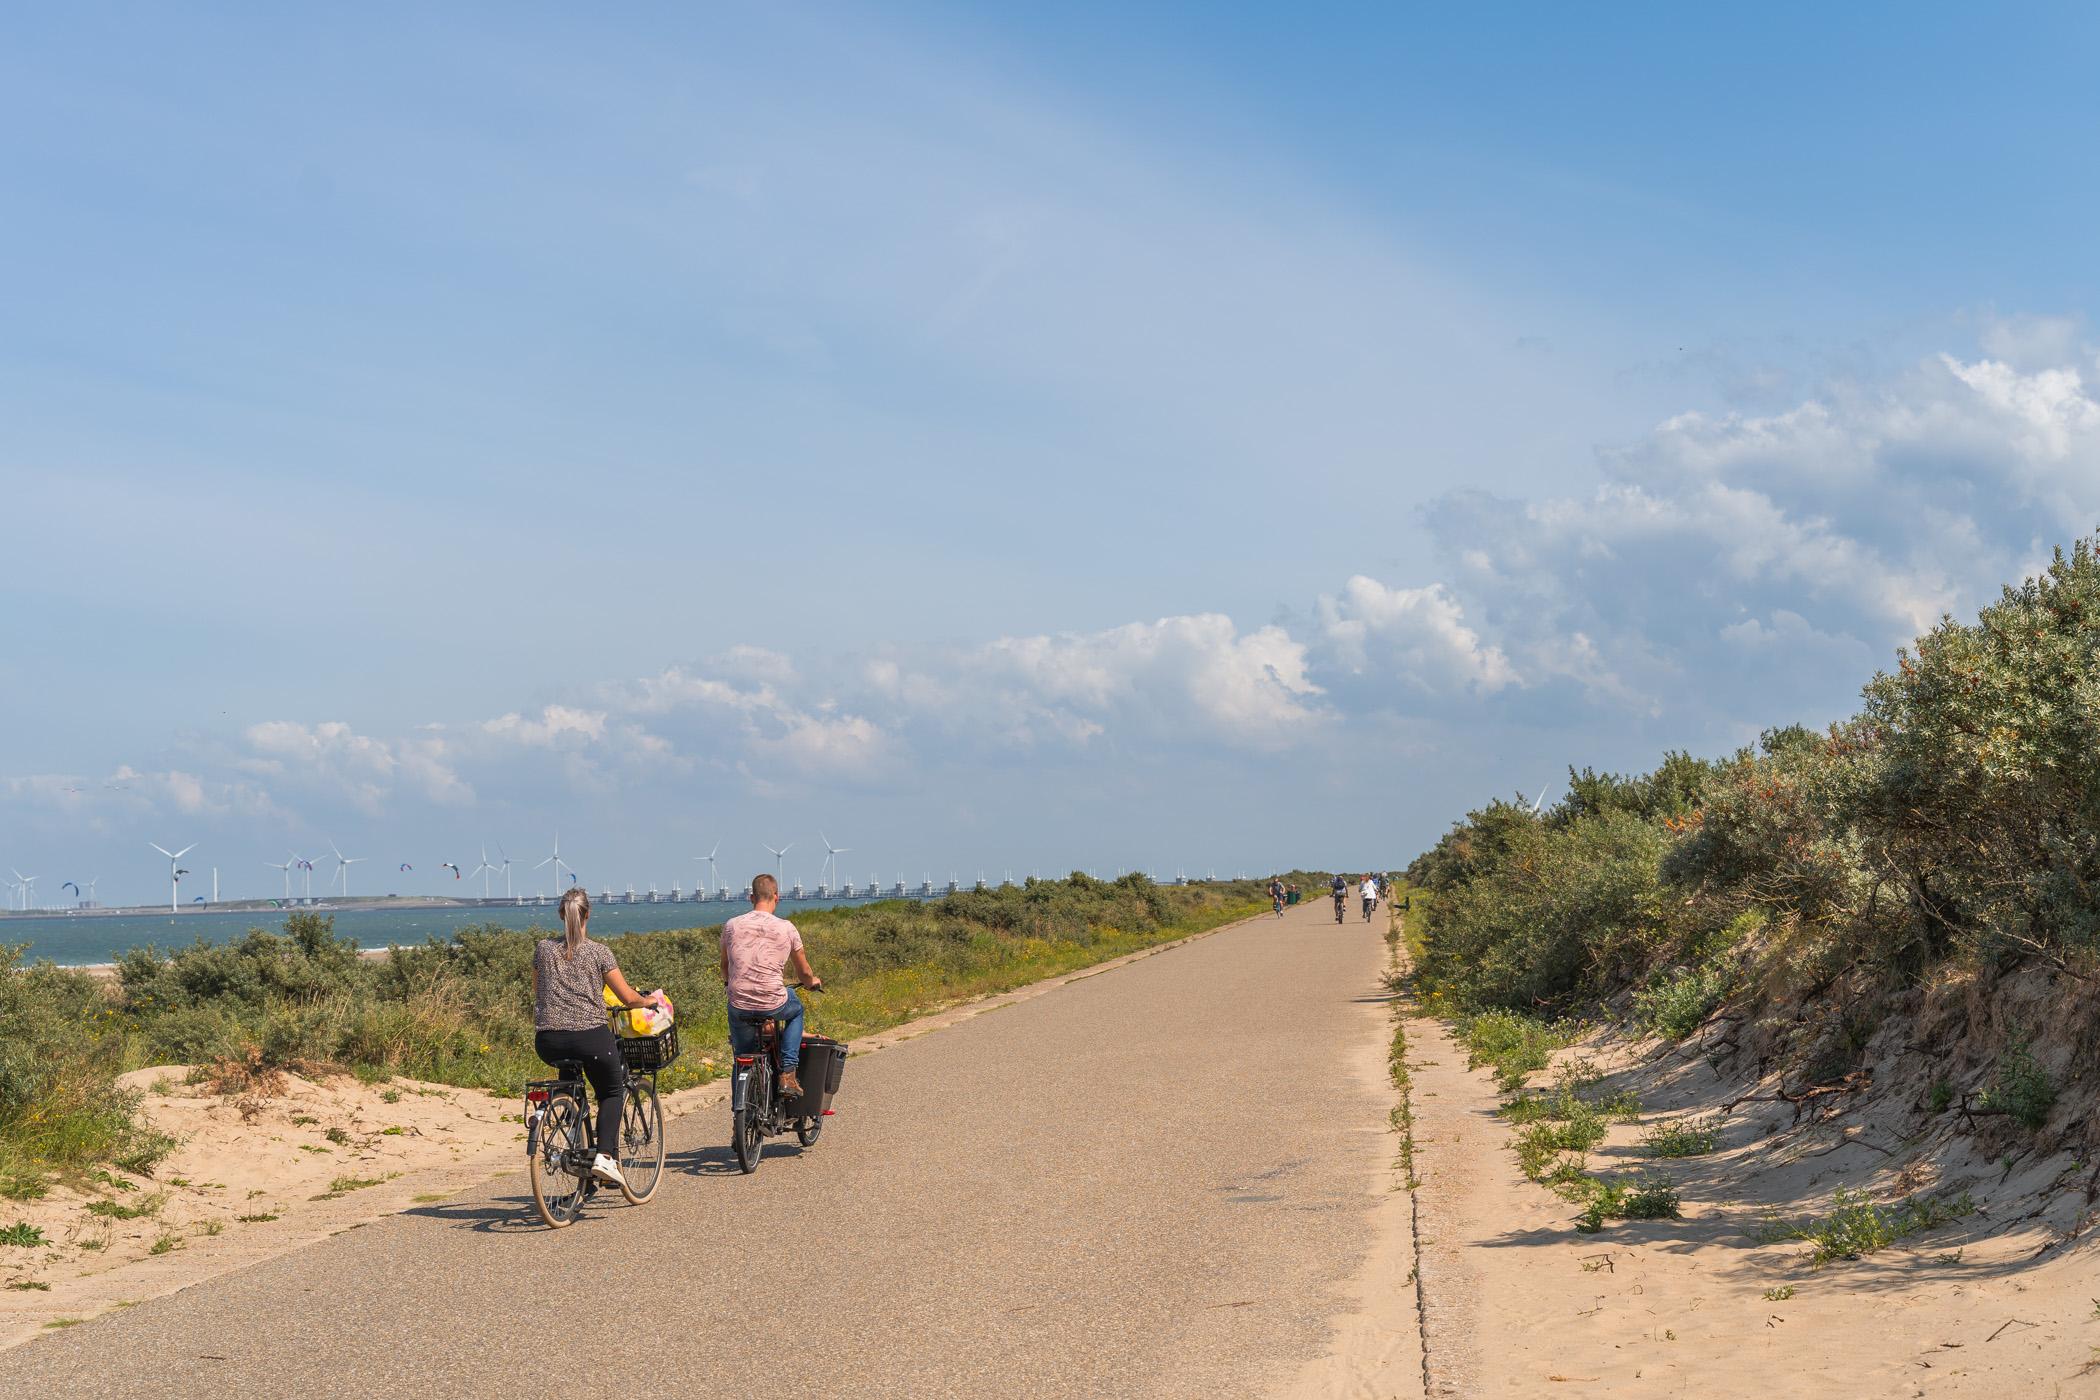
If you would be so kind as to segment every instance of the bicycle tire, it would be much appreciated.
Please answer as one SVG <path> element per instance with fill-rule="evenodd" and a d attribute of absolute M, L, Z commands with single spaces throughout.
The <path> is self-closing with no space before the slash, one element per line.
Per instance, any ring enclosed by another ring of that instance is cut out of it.
<path fill-rule="evenodd" d="M 665 1146 L 661 1104 L 652 1078 L 644 1077 L 629 1083 L 621 1119 L 620 1167 L 623 1178 L 622 1194 L 630 1204 L 641 1205 L 651 1199 L 660 1182 L 665 1156 Z"/>
<path fill-rule="evenodd" d="M 535 1208 L 545 1224 L 554 1229 L 565 1228 L 580 1215 L 588 1184 L 587 1179 L 571 1170 L 569 1165 L 584 1148 L 585 1136 L 582 1107 L 576 1099 L 565 1094 L 552 1097 L 546 1106 L 539 1123 L 537 1151 L 530 1157 L 529 1172 Z"/>
<path fill-rule="evenodd" d="M 821 1120 L 813 1117 L 798 1120 L 796 1131 L 799 1144 L 805 1147 L 813 1145 L 821 1135 L 822 1127 Z"/>
<path fill-rule="evenodd" d="M 762 1154 L 763 1138 L 763 1110 L 770 1093 L 768 1068 L 762 1059 L 753 1069 L 751 1080 L 747 1089 L 745 1109 L 734 1111 L 732 1118 L 733 1149 L 742 1174 L 752 1174 L 757 1168 Z"/>

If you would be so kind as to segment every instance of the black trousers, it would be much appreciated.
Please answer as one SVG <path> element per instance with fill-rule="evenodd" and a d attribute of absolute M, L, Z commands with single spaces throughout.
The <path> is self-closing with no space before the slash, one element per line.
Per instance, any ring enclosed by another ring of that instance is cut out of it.
<path fill-rule="evenodd" d="M 535 1037 L 535 1051 L 549 1066 L 560 1060 L 581 1060 L 584 1075 L 597 1098 L 597 1150 L 617 1160 L 619 1156 L 619 1128 L 624 1097 L 625 1063 L 611 1029 L 602 1025 L 588 1030 L 538 1030 Z M 562 1079 L 574 1078 L 573 1071 L 563 1071 Z"/>

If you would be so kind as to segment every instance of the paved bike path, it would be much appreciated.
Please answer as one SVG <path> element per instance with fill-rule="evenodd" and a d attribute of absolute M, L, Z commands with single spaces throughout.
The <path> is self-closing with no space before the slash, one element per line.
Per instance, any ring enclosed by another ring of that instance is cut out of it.
<path fill-rule="evenodd" d="M 561 1233 L 538 1227 L 522 1173 L 446 1203 L 420 1209 L 0 1354 L 0 1395 L 211 1396 L 753 1395 L 773 1391 L 834 1396 L 1209 1396 L 1265 1393 L 1326 1351 L 1366 1248 L 1366 1221 L 1390 1185 L 1389 1093 L 1376 1074 L 1388 1025 L 1379 986 L 1383 923 L 1335 925 L 1325 903 L 1254 921 L 849 1062 L 838 1113 L 813 1149 L 773 1138 L 757 1175 L 740 1176 L 727 1149 L 727 1108 L 673 1123 L 666 1180 L 648 1207 L 599 1206 Z"/>

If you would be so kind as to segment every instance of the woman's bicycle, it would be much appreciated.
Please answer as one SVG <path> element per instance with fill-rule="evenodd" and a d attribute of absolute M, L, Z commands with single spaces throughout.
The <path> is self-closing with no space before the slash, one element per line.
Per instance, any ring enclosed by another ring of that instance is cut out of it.
<path fill-rule="evenodd" d="M 764 1139 L 792 1130 L 803 1147 L 813 1145 L 822 1133 L 822 1118 L 832 1113 L 826 1105 L 838 1086 L 847 1047 L 824 1036 L 805 1034 L 799 1075 L 804 1091 L 800 1098 L 788 1098 L 780 1093 L 780 1023 L 769 1019 L 759 1023 L 760 1043 L 757 1055 L 736 1055 L 732 1094 L 732 1147 L 741 1172 L 748 1175 L 758 1169 Z"/>
<path fill-rule="evenodd" d="M 556 1061 L 561 1077 L 526 1084 L 527 1155 L 535 1208 L 548 1227 L 561 1228 L 573 1223 L 600 1187 L 590 1168 L 601 1147 L 595 1140 L 595 1115 L 587 1101 L 581 1060 Z M 623 1181 L 619 1191 L 630 1204 L 642 1205 L 654 1196 L 666 1158 L 662 1108 L 656 1084 L 657 1072 L 672 1063 L 679 1053 L 675 1025 L 655 1037 L 619 1039 L 625 1062 L 624 1100 L 616 1155 Z"/>

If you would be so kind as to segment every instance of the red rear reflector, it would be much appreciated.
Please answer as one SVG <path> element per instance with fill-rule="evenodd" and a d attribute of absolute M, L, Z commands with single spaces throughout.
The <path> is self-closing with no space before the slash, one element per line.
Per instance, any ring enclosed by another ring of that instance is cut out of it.
<path fill-rule="evenodd" d="M 526 1096 L 528 1102 L 538 1104 L 547 1103 L 549 1096 L 546 1090 L 530 1090 Z"/>
<path fill-rule="evenodd" d="M 835 1110 L 829 1109 L 828 1108 L 822 1111 L 822 1116 L 833 1116 Z"/>
<path fill-rule="evenodd" d="M 735 1060 L 736 1064 L 740 1066 L 749 1066 L 755 1063 L 755 1057 L 751 1056 L 738 1056 Z"/>

